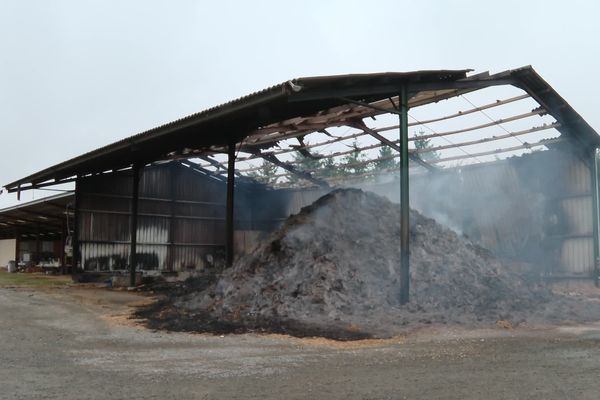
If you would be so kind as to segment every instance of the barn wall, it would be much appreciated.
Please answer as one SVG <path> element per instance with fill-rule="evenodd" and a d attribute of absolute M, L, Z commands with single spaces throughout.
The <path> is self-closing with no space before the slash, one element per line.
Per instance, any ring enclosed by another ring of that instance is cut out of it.
<path fill-rule="evenodd" d="M 536 263 L 548 274 L 570 276 L 590 276 L 594 267 L 591 184 L 590 169 L 580 157 L 563 150 L 552 150 L 476 166 L 464 167 L 459 171 L 411 177 L 411 206 L 503 256 Z M 145 169 L 141 176 L 138 227 L 138 255 L 142 269 L 171 270 L 176 271 L 204 267 L 208 259 L 222 260 L 224 255 L 226 193 L 224 184 L 180 166 L 165 165 Z M 79 225 L 83 266 L 88 270 L 106 270 L 125 269 L 128 265 L 130 238 L 131 177 L 125 175 L 90 179 L 79 184 L 78 191 L 81 197 Z M 327 190 L 269 190 L 263 187 L 237 185 L 235 196 L 235 250 L 238 255 L 250 252 L 267 234 L 275 229 L 288 217 L 325 194 Z M 388 183 L 368 184 L 361 186 L 398 202 L 399 192 L 397 180 Z"/>
<path fill-rule="evenodd" d="M 223 257 L 225 213 L 225 185 L 220 182 L 178 164 L 171 163 L 146 168 L 141 171 L 140 182 L 137 239 L 138 267 L 147 270 L 175 271 L 200 268 L 207 266 L 207 258 L 217 261 Z M 79 237 L 82 266 L 85 270 L 94 271 L 122 270 L 128 268 L 130 247 L 131 195 L 132 176 L 125 174 L 95 177 L 78 181 L 77 193 L 80 197 L 78 216 Z"/>
<path fill-rule="evenodd" d="M 594 269 L 591 181 L 590 167 L 582 157 L 563 148 L 541 152 L 475 167 L 463 167 L 459 173 L 438 177 L 430 176 L 414 178 L 411 183 L 411 205 L 421 211 L 471 238 L 500 255 L 534 263 L 540 266 L 542 272 L 557 276 L 591 276 Z"/>

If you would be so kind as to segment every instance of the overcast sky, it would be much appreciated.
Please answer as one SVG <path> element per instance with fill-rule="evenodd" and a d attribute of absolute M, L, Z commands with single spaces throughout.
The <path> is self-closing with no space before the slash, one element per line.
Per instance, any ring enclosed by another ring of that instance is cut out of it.
<path fill-rule="evenodd" d="M 599 87 L 594 75 L 600 70 L 600 29 L 597 24 L 600 2 L 594 1 L 369 1 L 218 1 L 50 1 L 0 0 L 0 186 L 111 142 L 294 77 L 347 73 L 469 68 L 498 71 L 530 64 L 595 128 L 600 131 L 600 118 L 596 97 Z M 16 204 L 16 197 L 0 194 L 0 208 Z M 21 196 L 24 202 L 50 193 L 38 191 Z"/>

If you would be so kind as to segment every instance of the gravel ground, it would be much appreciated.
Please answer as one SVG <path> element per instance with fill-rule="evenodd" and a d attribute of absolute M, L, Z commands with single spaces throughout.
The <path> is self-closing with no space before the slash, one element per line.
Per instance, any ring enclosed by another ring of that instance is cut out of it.
<path fill-rule="evenodd" d="M 144 299 L 130 293 L 71 289 L 48 290 L 0 289 L 0 399 L 299 399 L 539 399 L 597 399 L 600 388 L 600 325 L 536 329 L 462 331 L 457 329 L 431 330 L 389 340 L 345 343 L 271 335 L 227 335 L 223 337 L 197 334 L 154 332 L 129 323 L 125 318 L 132 303 Z"/>

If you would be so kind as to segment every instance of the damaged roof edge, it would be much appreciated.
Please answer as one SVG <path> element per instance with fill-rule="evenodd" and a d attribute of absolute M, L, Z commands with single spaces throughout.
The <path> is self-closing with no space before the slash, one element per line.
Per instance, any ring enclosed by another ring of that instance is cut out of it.
<path fill-rule="evenodd" d="M 388 84 L 392 82 L 428 80 L 456 80 L 466 77 L 467 69 L 461 70 L 436 70 L 408 72 L 393 72 L 366 74 L 354 74 L 299 78 L 287 81 L 188 116 L 121 140 L 86 153 L 5 185 L 6 189 L 11 192 L 33 188 L 36 184 L 47 183 L 52 184 L 52 180 L 63 179 L 86 173 L 74 171 L 85 164 L 98 163 L 101 159 L 117 152 L 126 152 L 138 146 L 180 131 L 221 118 L 235 117 L 235 113 L 251 110 L 261 112 L 265 106 L 277 104 L 278 101 L 285 102 L 287 109 L 294 109 L 287 102 L 288 97 L 311 88 L 333 85 L 339 87 L 350 86 L 358 84 Z M 112 166 L 105 166 L 104 170 L 110 170 Z M 31 186 L 19 187 L 27 184 Z"/>
<path fill-rule="evenodd" d="M 548 83 L 530 66 L 526 66 L 518 69 L 512 70 L 511 74 L 517 81 L 517 86 L 526 92 L 555 118 L 559 122 L 561 126 L 558 130 L 563 134 L 571 135 L 578 140 L 584 145 L 595 147 L 600 147 L 600 136 L 574 108 Z"/>
<path fill-rule="evenodd" d="M 225 133 L 219 132 L 218 140 L 225 143 L 234 139 L 235 124 L 241 124 L 241 117 L 260 115 L 263 119 L 277 121 L 305 111 L 307 103 L 312 108 L 318 109 L 323 103 L 315 102 L 299 102 L 291 103 L 290 99 L 299 98 L 307 92 L 315 90 L 323 91 L 357 87 L 371 89 L 377 85 L 386 87 L 403 82 L 463 81 L 471 70 L 435 70 L 408 72 L 395 72 L 308 77 L 294 79 L 239 98 L 121 140 L 66 161 L 5 185 L 6 189 L 11 192 L 30 189 L 43 182 L 52 185 L 52 180 L 59 184 L 61 179 L 72 178 L 76 176 L 89 174 L 91 170 L 106 171 L 132 164 L 136 155 L 134 151 L 139 146 L 149 146 L 179 134 L 183 135 L 185 130 L 195 129 L 199 130 L 207 124 L 219 122 L 227 129 Z M 577 135 L 584 137 L 590 145 L 600 146 L 600 137 L 570 105 L 535 72 L 531 66 L 505 71 L 495 75 L 505 75 L 515 79 L 519 87 L 526 91 L 539 102 L 546 102 L 550 112 L 557 118 L 576 127 Z"/>

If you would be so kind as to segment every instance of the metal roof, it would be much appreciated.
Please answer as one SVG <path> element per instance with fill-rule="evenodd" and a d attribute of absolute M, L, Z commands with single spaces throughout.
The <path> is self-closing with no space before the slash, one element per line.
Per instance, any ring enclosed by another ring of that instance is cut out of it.
<path fill-rule="evenodd" d="M 138 134 L 82 155 L 5 185 L 10 192 L 32 188 L 42 184 L 52 184 L 72 180 L 77 177 L 130 167 L 134 163 L 145 163 L 168 158 L 175 153 L 192 155 L 219 152 L 230 143 L 238 143 L 244 138 L 250 137 L 244 145 L 263 148 L 272 146 L 285 137 L 299 136 L 307 133 L 301 122 L 324 121 L 328 124 L 334 125 L 342 123 L 350 113 L 353 117 L 366 117 L 374 113 L 372 109 L 355 105 L 351 101 L 375 104 L 384 103 L 396 97 L 402 85 L 408 85 L 410 95 L 409 106 L 414 107 L 494 85 L 512 85 L 522 88 L 560 122 L 560 132 L 577 138 L 583 146 L 599 146 L 600 142 L 598 135 L 530 66 L 491 75 L 485 73 L 467 77 L 468 70 L 451 70 L 400 72 L 311 77 L 293 79 L 223 104 Z"/>
<path fill-rule="evenodd" d="M 0 239 L 16 237 L 17 233 L 22 234 L 41 234 L 59 235 L 66 227 L 65 223 L 66 219 L 67 208 L 70 204 L 71 210 L 74 197 L 74 193 L 62 193 L 60 194 L 48 197 L 0 210 Z"/>

